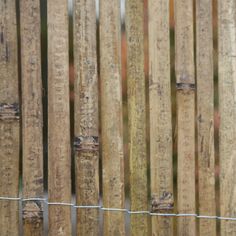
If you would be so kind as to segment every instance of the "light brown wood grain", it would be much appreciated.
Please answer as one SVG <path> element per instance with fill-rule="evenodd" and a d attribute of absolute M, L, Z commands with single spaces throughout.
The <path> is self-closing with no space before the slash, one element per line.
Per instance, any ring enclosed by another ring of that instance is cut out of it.
<path fill-rule="evenodd" d="M 149 34 L 149 92 L 150 114 L 150 160 L 151 182 L 151 208 L 153 213 L 173 213 L 174 206 L 173 185 L 172 150 L 172 131 L 171 108 L 170 67 L 170 56 L 169 13 L 169 1 L 163 0 L 151 0 L 148 2 Z M 173 235 L 173 218 L 152 216 L 152 235 L 165 236 L 169 236 Z"/>
<path fill-rule="evenodd" d="M 199 215 L 208 215 L 212 216 L 216 215 L 215 192 L 215 164 L 214 141 L 214 98 L 213 63 L 213 33 L 212 10 L 212 0 L 196 0 L 196 58 L 197 80 L 197 116 L 198 138 L 198 159 L 199 193 Z M 216 221 L 211 219 L 200 219 L 199 230 L 199 235 L 216 235 Z"/>
<path fill-rule="evenodd" d="M 48 177 L 49 199 L 50 202 L 56 202 L 71 203 L 71 161 L 70 138 L 70 120 L 69 116 L 70 112 L 69 105 L 69 67 L 68 44 L 68 4 L 67 0 L 47 0 L 48 20 Z M 51 205 L 49 207 L 49 236 L 66 236 L 71 235 L 71 210 L 69 206 Z"/>
<path fill-rule="evenodd" d="M 43 155 L 42 130 L 43 126 L 42 109 L 42 89 L 41 66 L 41 47 L 40 36 L 41 32 L 40 21 L 40 1 L 21 0 L 20 5 L 21 33 L 21 44 L 22 92 L 22 118 L 23 152 L 23 198 L 43 197 Z M 24 235 L 43 235 L 43 206 L 42 202 L 36 201 L 23 202 L 23 213 Z"/>
<path fill-rule="evenodd" d="M 109 208 L 124 208 L 124 162 L 123 139 L 122 101 L 121 62 L 121 41 L 120 0 L 109 1 L 105 0 L 100 0 L 100 67 L 101 93 L 101 113 L 102 143 L 103 184 L 103 206 Z M 104 235 L 108 236 L 125 234 L 125 213 L 123 212 L 104 211 Z"/>
<path fill-rule="evenodd" d="M 236 217 L 236 198 L 235 194 L 236 188 L 236 161 L 235 157 L 236 153 L 236 109 L 235 105 L 236 83 L 236 8 L 236 0 L 224 0 L 226 1 L 218 0 L 218 53 L 219 85 L 219 107 L 220 117 L 219 140 L 220 171 L 220 214 L 224 217 Z M 236 221 L 221 221 L 221 236 L 236 235 Z"/>
<path fill-rule="evenodd" d="M 75 155 L 76 177 L 76 200 L 78 205 L 89 205 L 94 206 L 99 205 L 99 166 L 98 113 L 98 84 L 96 43 L 96 9 L 94 0 L 76 0 L 74 3 L 74 53 L 75 75 L 75 81 L 74 88 L 75 96 L 74 110 L 75 128 L 74 132 L 75 138 Z M 99 235 L 99 209 L 77 209 L 77 235 L 94 236 Z"/>
<path fill-rule="evenodd" d="M 146 115 L 145 81 L 144 66 L 144 8 L 143 1 L 127 0 L 126 3 L 126 30 L 127 52 L 127 82 L 128 104 L 128 122 L 129 144 L 129 156 L 130 178 L 130 191 L 131 211 L 148 210 L 147 173 L 147 154 Z M 131 215 L 131 235 L 147 235 L 149 230 L 148 225 L 148 215 L 144 215 Z"/>
<path fill-rule="evenodd" d="M 0 196 L 11 197 L 19 197 L 19 118 L 19 114 L 15 114 L 14 110 L 19 112 L 18 74 L 17 41 L 16 3 L 14 0 L 7 1 L 0 1 L 0 77 L 0 134 L 0 171 L 1 175 L 0 182 Z M 16 236 L 19 235 L 19 206 L 17 201 L 0 200 L 0 236 L 7 236 L 12 235 Z M 13 112 L 13 116 L 4 115 L 4 112 Z M 4 109 L 4 106 L 13 107 L 8 109 Z"/>
<path fill-rule="evenodd" d="M 195 195 L 195 84 L 194 61 L 193 38 L 193 1 L 187 0 L 175 0 L 175 63 L 177 90 L 177 113 L 178 139 L 177 143 L 178 155 L 178 178 L 177 182 L 178 190 L 178 213 L 195 213 L 196 208 L 195 206 L 196 202 Z M 196 223 L 195 217 L 180 217 L 178 220 L 178 235 L 185 236 L 191 235 L 192 236 L 196 235 Z"/>

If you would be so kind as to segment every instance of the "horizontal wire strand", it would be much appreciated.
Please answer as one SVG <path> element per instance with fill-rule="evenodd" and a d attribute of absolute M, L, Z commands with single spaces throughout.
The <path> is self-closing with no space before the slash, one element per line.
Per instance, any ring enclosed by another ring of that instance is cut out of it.
<path fill-rule="evenodd" d="M 68 206 L 79 209 L 98 209 L 104 211 L 123 212 L 131 215 L 132 214 L 146 214 L 152 216 L 176 217 L 193 217 L 201 219 L 225 220 L 229 220 L 236 221 L 236 217 L 232 217 L 214 216 L 200 215 L 193 213 L 176 213 L 178 214 L 172 213 L 156 213 L 149 211 L 132 211 L 127 209 L 119 208 L 110 208 L 104 207 L 100 205 L 93 205 L 95 206 L 89 205 L 77 205 L 72 203 L 54 202 L 49 202 L 48 199 L 44 198 L 36 198 L 38 197 L 32 198 L 11 197 L 1 197 L 0 195 L 0 202 L 1 200 L 10 201 L 17 201 L 21 202 L 32 201 L 39 201 L 43 202 L 48 205 L 53 205 Z"/>

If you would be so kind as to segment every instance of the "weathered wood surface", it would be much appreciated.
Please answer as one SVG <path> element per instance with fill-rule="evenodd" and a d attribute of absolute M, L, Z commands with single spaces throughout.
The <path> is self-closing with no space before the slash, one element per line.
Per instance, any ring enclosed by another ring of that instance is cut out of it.
<path fill-rule="evenodd" d="M 123 139 L 122 101 L 121 62 L 121 40 L 120 1 L 118 0 L 111 1 L 105 0 L 100 0 L 100 68 L 101 90 L 101 117 L 102 139 L 102 153 L 103 157 L 102 161 L 103 167 L 103 203 L 104 207 L 113 208 L 124 208 L 124 162 Z M 104 211 L 104 235 L 110 236 L 115 235 L 125 235 L 125 213 L 123 212 Z"/>
<path fill-rule="evenodd" d="M 196 202 L 195 195 L 195 84 L 194 61 L 193 38 L 193 1 L 185 0 L 179 0 L 175 2 L 175 64 L 177 88 L 177 113 L 178 139 L 177 143 L 178 155 L 178 178 L 177 182 L 178 186 L 178 212 L 183 213 L 195 213 L 196 208 L 195 206 Z M 195 217 L 180 217 L 178 220 L 178 235 L 185 236 L 189 235 L 194 236 L 196 233 L 196 222 Z"/>
<path fill-rule="evenodd" d="M 43 197 L 43 155 L 42 130 L 43 126 L 42 109 L 42 89 L 41 66 L 41 45 L 40 38 L 41 34 L 40 19 L 40 1 L 22 0 L 20 4 L 21 34 L 21 57 L 22 85 L 21 83 L 22 91 L 22 127 L 23 149 L 23 198 Z M 43 235 L 43 203 L 38 201 L 29 201 L 23 203 L 23 213 L 24 235 L 36 236 Z"/>
<path fill-rule="evenodd" d="M 75 137 L 74 143 L 75 153 L 76 179 L 76 201 L 78 205 L 89 205 L 94 206 L 99 205 L 99 155 L 98 122 L 98 81 L 97 68 L 96 17 L 95 0 L 76 0 L 74 3 L 74 53 L 75 75 L 75 82 L 74 87 L 75 95 L 74 111 L 75 125 L 75 129 L 74 133 Z M 77 209 L 77 235 L 82 235 L 86 236 L 93 235 L 99 235 L 99 209 Z"/>
<path fill-rule="evenodd" d="M 47 7 L 48 13 L 48 177 L 49 201 L 54 202 L 62 202 L 71 203 L 71 161 L 70 138 L 70 121 L 69 116 L 70 112 L 69 107 L 69 66 L 68 43 L 68 4 L 67 0 L 47 0 L 48 6 Z M 71 235 L 71 210 L 69 206 L 51 205 L 49 207 L 49 236 L 61 235 L 66 236 Z"/>
<path fill-rule="evenodd" d="M 16 2 L 13 0 L 7 1 L 0 1 L 0 78 L 0 151 L 0 171 L 1 175 L 0 182 L 0 196 L 11 197 L 18 197 L 19 187 L 19 104 L 18 81 L 17 35 L 16 14 Z M 0 200 L 0 236 L 7 236 L 12 235 L 16 236 L 19 235 L 19 208 L 18 201 L 14 201 Z"/>
<path fill-rule="evenodd" d="M 151 182 L 151 210 L 155 213 L 173 213 L 174 206 L 173 185 L 172 150 L 172 131 L 171 108 L 170 65 L 169 16 L 169 1 L 163 0 L 150 0 L 148 4 L 149 16 L 149 90 L 150 116 L 150 160 Z M 173 235 L 173 218 L 152 216 L 152 236 L 169 236 Z"/>
<path fill-rule="evenodd" d="M 196 0 L 196 58 L 197 80 L 197 116 L 198 138 L 198 165 L 199 187 L 199 215 L 209 215 L 216 216 L 215 191 L 215 170 L 214 135 L 214 98 L 213 63 L 213 43 L 212 0 Z M 199 235 L 216 235 L 216 221 L 211 219 L 200 219 L 199 228 Z"/>
<path fill-rule="evenodd" d="M 129 151 L 130 183 L 130 191 L 131 211 L 148 210 L 147 173 L 147 156 L 146 113 L 145 83 L 144 64 L 144 8 L 143 1 L 127 0 L 126 3 L 126 21 L 127 55 L 127 82 L 128 104 L 128 117 Z M 148 215 L 144 215 L 131 215 L 131 235 L 148 235 Z"/>
<path fill-rule="evenodd" d="M 219 135 L 220 141 L 219 145 L 220 157 L 220 212 L 222 217 L 236 217 L 236 194 L 235 196 L 236 188 L 236 158 L 235 160 L 236 152 L 236 108 L 235 104 L 236 84 L 236 0 L 224 0 L 226 1 L 218 0 L 218 38 L 219 82 L 219 101 L 220 123 Z M 221 221 L 221 235 L 223 236 L 236 235 L 236 221 Z"/>

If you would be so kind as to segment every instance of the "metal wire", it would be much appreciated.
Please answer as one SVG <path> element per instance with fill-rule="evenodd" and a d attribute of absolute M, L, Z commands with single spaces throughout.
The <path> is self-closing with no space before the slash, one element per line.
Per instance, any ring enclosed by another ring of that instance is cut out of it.
<path fill-rule="evenodd" d="M 98 209 L 102 211 L 103 211 L 124 212 L 130 215 L 135 214 L 146 214 L 152 216 L 176 217 L 193 217 L 201 219 L 205 219 L 222 220 L 236 221 L 236 217 L 231 217 L 215 216 L 199 215 L 195 213 L 176 213 L 178 214 L 172 213 L 156 213 L 149 211 L 132 211 L 127 209 L 119 208 L 110 208 L 104 207 L 100 205 L 93 205 L 95 206 L 89 205 L 77 205 L 72 203 L 54 202 L 49 202 L 47 198 L 31 198 L 11 197 L 0 197 L 0 202 L 1 200 L 10 201 L 17 201 L 21 202 L 30 201 L 39 201 L 43 202 L 48 205 L 53 205 L 68 206 L 79 209 Z"/>

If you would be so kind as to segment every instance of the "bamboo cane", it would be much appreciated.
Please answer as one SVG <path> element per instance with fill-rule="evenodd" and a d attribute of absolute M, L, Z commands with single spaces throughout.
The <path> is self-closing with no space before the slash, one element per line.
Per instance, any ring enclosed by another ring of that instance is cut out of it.
<path fill-rule="evenodd" d="M 214 94 L 213 71 L 213 33 L 212 10 L 212 0 L 196 0 L 196 39 L 197 47 L 196 45 L 197 83 L 198 88 L 197 91 L 197 109 L 198 141 L 198 162 L 199 184 L 199 215 L 216 215 L 215 196 L 215 170 L 214 147 Z M 199 235 L 216 235 L 216 221 L 211 219 L 200 219 L 200 228 Z"/>
<path fill-rule="evenodd" d="M 235 158 L 236 152 L 236 109 L 235 105 L 236 83 L 236 17 L 236 4 L 235 0 L 228 0 L 224 1 L 220 0 L 218 3 L 218 21 L 219 29 L 218 33 L 219 71 L 219 101 L 220 123 L 220 131 L 219 129 L 220 141 L 219 145 L 220 155 L 220 204 L 221 216 L 228 217 L 236 217 L 236 198 L 235 194 L 236 188 L 236 162 Z M 221 236 L 236 235 L 236 221 L 221 221 Z"/>
<path fill-rule="evenodd" d="M 102 136 L 103 174 L 103 206 L 109 208 L 124 208 L 124 163 L 123 140 L 122 104 L 121 81 L 121 43 L 120 10 L 120 0 L 100 0 L 100 66 L 101 88 L 101 114 Z M 115 235 L 125 235 L 125 229 L 124 212 L 104 211 L 104 235 L 110 236 Z"/>
<path fill-rule="evenodd" d="M 99 205 L 99 163 L 98 140 L 98 88 L 97 65 L 96 42 L 96 15 L 95 0 L 77 0 L 74 4 L 74 53 L 75 75 L 75 101 L 74 105 L 75 109 L 75 155 L 76 177 L 76 197 L 78 205 Z M 99 213 L 98 209 L 77 209 L 77 235 L 99 235 Z"/>
<path fill-rule="evenodd" d="M 17 42 L 16 13 L 16 8 L 15 1 L 11 0 L 9 1 L 0 1 L 0 82 L 0 151 L 0 171 L 1 175 L 0 182 L 0 196 L 11 197 L 19 197 L 19 104 L 18 81 Z M 0 236 L 19 235 L 19 209 L 17 201 L 0 200 Z"/>
<path fill-rule="evenodd" d="M 43 197 L 43 155 L 42 132 L 43 121 L 42 118 L 42 93 L 41 68 L 40 27 L 40 1 L 21 0 L 20 4 L 21 32 L 21 51 L 22 73 L 22 117 L 23 149 L 23 194 L 24 198 L 37 197 Z M 24 203 L 23 207 L 24 235 L 43 235 L 43 215 L 42 202 L 36 201 L 29 201 Z"/>
<path fill-rule="evenodd" d="M 126 24 L 127 46 L 127 67 L 128 111 L 129 146 L 130 178 L 130 187 L 131 209 L 132 211 L 147 210 L 148 206 L 147 191 L 147 161 L 146 128 L 146 110 L 145 87 L 144 60 L 144 7 L 142 1 L 132 0 L 126 0 Z M 131 215 L 131 235 L 148 235 L 148 215 Z"/>
<path fill-rule="evenodd" d="M 178 212 L 183 213 L 195 213 L 195 86 L 194 63 L 193 36 L 193 1 L 187 0 L 175 0 L 175 21 L 176 25 L 175 32 L 175 44 L 176 66 L 177 97 L 178 142 L 177 147 L 178 145 Z M 196 234 L 195 217 L 180 217 L 178 220 L 178 234 L 183 236 L 188 235 L 194 236 Z"/>
<path fill-rule="evenodd" d="M 171 100 L 170 73 L 170 63 L 169 18 L 169 1 L 163 0 L 150 0 L 149 5 L 149 84 L 150 119 L 150 142 L 151 184 L 152 212 L 161 213 L 173 213 L 174 204 L 173 193 L 172 142 Z M 158 235 L 169 236 L 173 235 L 173 219 L 169 217 L 160 217 L 152 216 L 152 235 Z"/>
<path fill-rule="evenodd" d="M 49 201 L 54 202 L 62 202 L 71 203 L 71 181 L 70 134 L 69 105 L 69 71 L 68 40 L 68 4 L 67 0 L 48 0 L 48 143 L 49 147 L 48 158 L 48 165 L 49 197 Z M 55 205 L 49 205 L 49 235 L 53 236 L 58 235 L 71 235 L 71 210 L 69 206 Z"/>

